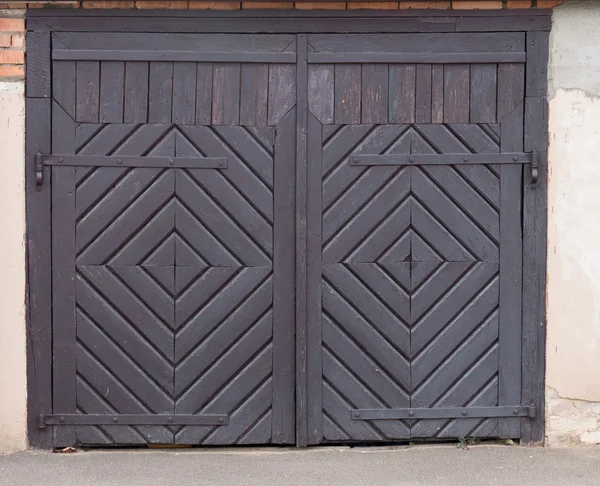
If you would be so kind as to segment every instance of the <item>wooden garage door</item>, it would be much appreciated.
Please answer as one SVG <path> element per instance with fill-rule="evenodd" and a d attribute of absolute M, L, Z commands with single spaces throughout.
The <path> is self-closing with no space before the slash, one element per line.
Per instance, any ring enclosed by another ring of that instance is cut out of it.
<path fill-rule="evenodd" d="M 249 444 L 294 443 L 293 352 L 293 258 L 288 245 L 293 239 L 293 198 L 288 189 L 293 182 L 295 78 L 295 36 L 272 36 L 54 33 L 53 42 L 52 155 L 44 159 L 52 167 L 53 297 L 54 347 L 54 413 L 70 414 L 64 426 L 56 428 L 55 445 L 172 443 L 185 444 Z"/>
<path fill-rule="evenodd" d="M 528 413 L 521 405 L 521 304 L 522 247 L 521 212 L 523 163 L 531 159 L 523 151 L 525 37 L 522 33 L 492 34 L 386 35 L 308 35 L 308 287 L 308 336 L 309 442 L 386 441 L 411 438 L 486 437 L 519 437 L 521 416 Z"/>

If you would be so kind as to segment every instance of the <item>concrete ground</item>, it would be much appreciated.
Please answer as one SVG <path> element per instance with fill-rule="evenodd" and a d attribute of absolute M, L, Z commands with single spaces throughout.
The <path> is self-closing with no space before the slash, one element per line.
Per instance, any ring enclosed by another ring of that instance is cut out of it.
<path fill-rule="evenodd" d="M 549 449 L 512 446 L 474 446 L 462 451 L 453 446 L 421 446 L 389 448 L 316 448 L 304 450 L 286 449 L 224 449 L 79 451 L 71 454 L 40 452 L 26 452 L 0 456 L 0 485 L 62 485 L 121 485 L 125 486 L 146 485 L 208 485 L 213 486 L 264 485 L 359 485 L 380 486 L 425 485 L 429 486 L 446 485 L 571 485 L 575 486 L 600 485 L 600 447 L 590 448 Z"/>

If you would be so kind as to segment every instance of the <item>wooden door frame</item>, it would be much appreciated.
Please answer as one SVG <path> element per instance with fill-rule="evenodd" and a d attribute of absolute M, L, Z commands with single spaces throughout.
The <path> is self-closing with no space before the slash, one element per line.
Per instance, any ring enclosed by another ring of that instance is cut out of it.
<path fill-rule="evenodd" d="M 51 153 L 51 32 L 56 31 L 105 32 L 269 33 L 295 33 L 301 41 L 307 33 L 360 33 L 525 32 L 527 37 L 524 151 L 539 153 L 539 181 L 537 185 L 527 183 L 531 178 L 531 168 L 526 165 L 523 195 L 523 259 L 522 400 L 524 405 L 535 405 L 538 414 L 534 420 L 522 419 L 521 440 L 527 444 L 543 444 L 545 432 L 545 380 L 547 208 L 547 155 L 548 137 L 547 70 L 549 51 L 550 10 L 449 11 L 307 10 L 176 11 L 130 10 L 83 10 L 41 9 L 27 11 L 26 149 L 27 276 L 26 299 L 28 409 L 28 439 L 33 448 L 52 449 L 52 427 L 39 427 L 39 415 L 52 412 L 52 395 L 51 258 L 51 190 L 49 166 L 42 169 L 43 185 L 37 187 L 36 153 Z M 299 46 L 297 76 L 297 121 L 296 154 L 297 158 L 296 227 L 296 376 L 297 446 L 307 446 L 307 381 L 310 376 L 305 352 L 307 335 L 306 252 L 307 247 L 306 206 L 307 165 L 306 148 L 307 114 L 306 52 Z"/>

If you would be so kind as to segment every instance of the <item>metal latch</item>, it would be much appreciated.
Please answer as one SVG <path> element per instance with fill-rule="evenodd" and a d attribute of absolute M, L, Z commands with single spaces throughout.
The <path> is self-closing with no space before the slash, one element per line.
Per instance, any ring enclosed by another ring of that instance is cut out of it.
<path fill-rule="evenodd" d="M 535 150 L 533 153 L 532 151 L 531 170 L 531 185 L 533 186 L 537 185 L 539 172 L 539 153 Z"/>
<path fill-rule="evenodd" d="M 36 186 L 36 190 L 39 191 L 42 189 L 43 181 L 43 163 L 42 154 L 38 152 L 35 156 L 35 172 Z"/>

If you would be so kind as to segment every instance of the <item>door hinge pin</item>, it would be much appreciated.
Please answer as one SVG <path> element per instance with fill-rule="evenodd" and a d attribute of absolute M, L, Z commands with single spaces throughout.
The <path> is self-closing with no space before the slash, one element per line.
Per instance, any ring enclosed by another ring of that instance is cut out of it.
<path fill-rule="evenodd" d="M 46 427 L 45 415 L 44 413 L 40 413 L 38 417 L 38 428 L 42 429 Z"/>
<path fill-rule="evenodd" d="M 36 190 L 40 191 L 42 189 L 43 181 L 43 165 L 42 154 L 38 152 L 35 156 L 35 172 L 36 186 Z"/>

